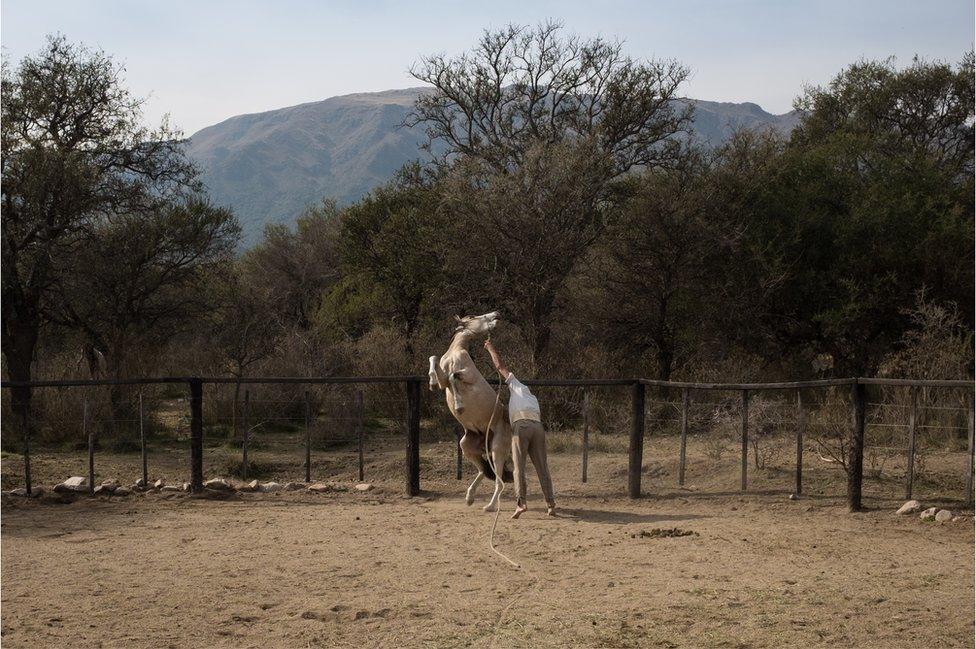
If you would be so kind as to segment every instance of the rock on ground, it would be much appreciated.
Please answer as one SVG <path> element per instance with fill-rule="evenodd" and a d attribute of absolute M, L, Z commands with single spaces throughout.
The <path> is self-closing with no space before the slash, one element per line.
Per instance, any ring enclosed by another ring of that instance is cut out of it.
<path fill-rule="evenodd" d="M 936 507 L 932 507 L 927 509 L 920 514 L 920 518 L 923 520 L 934 520 L 938 511 Z"/>
<path fill-rule="evenodd" d="M 229 482 L 222 478 L 214 478 L 204 482 L 203 485 L 205 488 L 222 491 L 233 491 L 234 487 Z"/>
<path fill-rule="evenodd" d="M 256 480 L 253 480 L 248 483 L 240 487 L 239 490 L 243 492 L 251 492 L 258 491 L 260 483 Z"/>
<path fill-rule="evenodd" d="M 356 490 L 364 492 L 369 491 L 373 489 L 373 485 L 370 483 L 359 483 L 354 486 Z"/>
<path fill-rule="evenodd" d="M 935 516 L 935 520 L 940 523 L 949 521 L 953 518 L 952 511 L 943 509 L 939 510 Z"/>
<path fill-rule="evenodd" d="M 26 497 L 28 494 L 26 488 L 15 488 L 8 492 L 10 495 L 22 497 Z"/>
<path fill-rule="evenodd" d="M 268 482 L 259 484 L 258 491 L 262 493 L 272 493 L 280 491 L 284 488 L 282 485 L 276 482 Z"/>
<path fill-rule="evenodd" d="M 284 489 L 290 491 L 294 491 L 301 490 L 305 488 L 305 484 L 297 482 L 289 482 L 284 485 Z"/>
<path fill-rule="evenodd" d="M 153 488 L 158 489 L 162 489 L 165 485 L 164 481 L 162 479 L 158 479 L 153 483 Z"/>
<path fill-rule="evenodd" d="M 921 504 L 916 500 L 909 500 L 902 505 L 897 511 L 896 513 L 900 515 L 907 515 L 916 513 L 921 510 Z"/>
<path fill-rule="evenodd" d="M 114 494 L 115 495 L 123 496 L 131 494 L 133 492 L 129 488 L 122 486 L 115 489 Z"/>
<path fill-rule="evenodd" d="M 320 493 L 325 493 L 329 492 L 336 491 L 333 485 L 326 483 L 317 482 L 317 483 L 310 484 L 307 488 L 308 491 Z"/>
<path fill-rule="evenodd" d="M 162 485 L 159 489 L 164 492 L 176 492 L 183 491 L 181 487 L 174 485 Z"/>
<path fill-rule="evenodd" d="M 88 482 L 86 477 L 74 476 L 67 479 L 54 487 L 54 490 L 59 493 L 72 492 L 86 492 L 88 489 Z"/>
<path fill-rule="evenodd" d="M 103 489 L 103 491 L 114 492 L 121 484 L 115 479 L 109 479 L 103 481 L 100 485 Z"/>

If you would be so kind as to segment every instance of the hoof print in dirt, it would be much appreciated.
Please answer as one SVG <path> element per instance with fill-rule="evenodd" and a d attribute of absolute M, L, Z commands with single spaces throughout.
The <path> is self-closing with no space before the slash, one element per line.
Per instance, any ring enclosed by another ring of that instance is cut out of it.
<path fill-rule="evenodd" d="M 234 491 L 229 491 L 204 487 L 200 492 L 191 494 L 191 497 L 200 499 L 217 500 L 228 500 L 234 498 L 236 494 Z"/>
<path fill-rule="evenodd" d="M 630 538 L 671 538 L 691 536 L 696 537 L 700 536 L 697 532 L 676 528 L 655 528 L 649 531 L 643 530 L 636 534 L 632 534 Z"/>
<path fill-rule="evenodd" d="M 314 483 L 308 486 L 307 490 L 311 492 L 320 493 L 340 492 L 348 490 L 346 488 L 340 485 L 318 482 L 320 483 Z"/>

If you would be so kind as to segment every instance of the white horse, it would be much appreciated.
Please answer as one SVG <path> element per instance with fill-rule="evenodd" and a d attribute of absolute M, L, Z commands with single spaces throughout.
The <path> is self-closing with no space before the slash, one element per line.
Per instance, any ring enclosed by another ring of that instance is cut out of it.
<path fill-rule="evenodd" d="M 504 482 L 511 482 L 511 475 L 504 469 L 510 453 L 512 433 L 507 410 L 499 400 L 495 391 L 479 371 L 468 351 L 469 343 L 477 337 L 488 334 L 498 322 L 499 313 L 492 312 L 479 316 L 454 317 L 459 322 L 450 346 L 441 357 L 431 356 L 429 360 L 430 390 L 444 389 L 448 407 L 465 431 L 460 443 L 462 454 L 477 467 L 478 473 L 466 492 L 466 504 L 472 505 L 479 484 L 485 476 L 495 480 L 495 490 L 484 511 L 496 511 Z M 491 463 L 486 453 L 486 447 L 491 456 Z"/>

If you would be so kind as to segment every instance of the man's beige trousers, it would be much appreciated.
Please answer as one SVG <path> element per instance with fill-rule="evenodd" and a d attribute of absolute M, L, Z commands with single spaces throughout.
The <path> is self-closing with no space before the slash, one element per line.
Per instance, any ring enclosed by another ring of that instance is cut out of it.
<path fill-rule="evenodd" d="M 547 506 L 554 508 L 555 504 L 552 483 L 547 462 L 545 432 L 544 428 L 540 422 L 527 419 L 519 419 L 513 423 L 512 451 L 514 466 L 514 477 L 516 485 L 518 504 L 525 505 L 526 483 L 525 471 L 526 467 L 526 455 L 530 457 L 536 471 Z"/>

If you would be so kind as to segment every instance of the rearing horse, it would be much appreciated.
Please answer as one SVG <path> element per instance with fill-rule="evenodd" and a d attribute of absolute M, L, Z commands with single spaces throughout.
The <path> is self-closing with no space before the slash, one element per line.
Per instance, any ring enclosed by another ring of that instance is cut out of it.
<path fill-rule="evenodd" d="M 493 312 L 478 316 L 455 317 L 458 325 L 449 348 L 441 357 L 430 356 L 430 390 L 444 389 L 448 407 L 465 431 L 460 443 L 462 454 L 477 467 L 478 473 L 466 492 L 466 503 L 471 506 L 479 483 L 486 476 L 495 480 L 495 489 L 491 499 L 483 509 L 490 512 L 496 510 L 504 481 L 512 481 L 504 468 L 510 452 L 512 435 L 507 410 L 499 401 L 494 390 L 479 371 L 468 351 L 469 344 L 475 338 L 489 333 L 497 324 L 499 313 Z M 486 434 L 491 455 L 491 464 L 486 455 Z M 502 476 L 491 469 L 493 465 Z"/>

